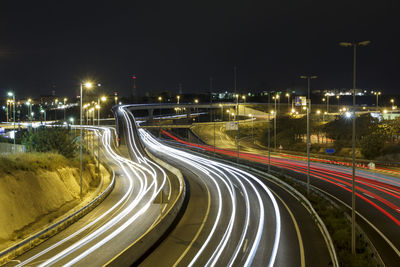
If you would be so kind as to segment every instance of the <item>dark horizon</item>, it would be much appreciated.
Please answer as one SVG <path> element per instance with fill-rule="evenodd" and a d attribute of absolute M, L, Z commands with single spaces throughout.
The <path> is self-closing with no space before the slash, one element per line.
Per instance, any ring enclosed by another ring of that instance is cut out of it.
<path fill-rule="evenodd" d="M 237 65 L 237 85 L 238 91 L 305 87 L 305 80 L 298 79 L 300 75 L 311 74 L 320 76 L 313 83 L 313 89 L 338 88 L 352 88 L 353 49 L 338 46 L 340 41 L 371 40 L 371 45 L 358 49 L 358 88 L 370 90 L 378 89 L 387 94 L 395 94 L 399 88 L 397 80 L 400 55 L 397 46 L 400 38 L 393 29 L 396 25 L 399 3 L 391 0 L 379 1 L 336 1 L 329 4 L 311 1 L 288 1 L 278 3 L 225 1 L 186 2 L 182 1 L 152 3 L 135 1 L 128 4 L 116 4 L 108 5 L 104 2 L 83 3 L 35 2 L 17 3 L 10 1 L 3 3 L 0 19 L 0 90 L 14 89 L 19 96 L 32 97 L 39 94 L 51 94 L 53 84 L 57 95 L 74 96 L 78 91 L 80 81 L 89 78 L 103 84 L 103 90 L 108 92 L 117 91 L 122 95 L 130 95 L 133 73 L 137 76 L 137 92 L 142 95 L 147 91 L 157 91 L 170 90 L 178 93 L 178 83 L 182 84 L 183 92 L 210 91 L 209 77 L 213 76 L 213 89 L 233 90 L 233 68 Z"/>

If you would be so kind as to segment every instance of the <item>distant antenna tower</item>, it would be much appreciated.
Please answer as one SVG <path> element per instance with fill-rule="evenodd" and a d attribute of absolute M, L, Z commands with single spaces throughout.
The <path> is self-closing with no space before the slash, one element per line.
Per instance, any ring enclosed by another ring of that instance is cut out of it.
<path fill-rule="evenodd" d="M 136 76 L 134 73 L 132 77 L 133 82 L 133 86 L 131 95 L 132 97 L 132 101 L 136 96 Z"/>

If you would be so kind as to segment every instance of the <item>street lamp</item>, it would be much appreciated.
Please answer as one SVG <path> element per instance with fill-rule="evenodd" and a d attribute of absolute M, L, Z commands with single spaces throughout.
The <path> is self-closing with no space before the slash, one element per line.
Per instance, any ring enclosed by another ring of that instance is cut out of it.
<path fill-rule="evenodd" d="M 63 101 L 64 109 L 64 121 L 66 121 L 66 103 L 68 99 L 66 98 L 62 99 L 65 101 Z"/>
<path fill-rule="evenodd" d="M 14 135 L 13 142 L 13 150 L 15 154 L 15 148 L 16 140 L 15 142 L 16 137 L 15 130 L 15 96 L 14 92 L 10 92 L 12 91 L 8 92 L 8 96 L 13 98 L 12 102 L 13 104 L 13 131 Z M 7 119 L 8 121 L 8 118 Z"/>
<path fill-rule="evenodd" d="M 95 107 L 98 111 L 98 126 L 100 126 L 100 112 L 101 104 L 100 106 L 101 101 L 105 102 L 107 99 L 107 97 L 105 96 L 101 96 L 103 97 L 99 97 L 98 100 L 97 105 Z"/>
<path fill-rule="evenodd" d="M 45 126 L 47 121 L 46 116 L 46 111 L 43 109 L 41 109 L 40 112 L 41 113 L 44 115 L 44 119 L 45 123 L 44 122 Z"/>
<path fill-rule="evenodd" d="M 336 95 L 337 103 L 338 108 L 340 105 L 340 95 Z"/>
<path fill-rule="evenodd" d="M 180 102 L 180 95 L 175 96 L 177 97 L 177 103 L 179 106 Z"/>
<path fill-rule="evenodd" d="M 80 198 L 82 198 L 82 112 L 83 94 L 83 87 L 87 88 L 88 89 L 92 88 L 92 83 L 88 82 L 84 83 L 86 84 L 81 83 L 80 86 Z"/>
<path fill-rule="evenodd" d="M 287 93 L 284 95 L 287 97 L 288 101 L 288 110 L 290 114 L 290 95 L 291 94 Z"/>
<path fill-rule="evenodd" d="M 254 145 L 254 118 L 252 114 L 249 114 L 250 119 L 251 117 L 252 123 L 252 142 Z"/>
<path fill-rule="evenodd" d="M 356 254 L 356 246 L 355 223 L 355 142 L 356 120 L 356 116 L 355 112 L 356 104 L 356 73 L 357 51 L 357 47 L 366 46 L 371 42 L 369 41 L 364 41 L 360 42 L 343 42 L 339 43 L 340 46 L 347 47 L 353 47 L 353 106 L 354 116 L 352 122 L 352 235 L 351 242 L 352 254 Z"/>
<path fill-rule="evenodd" d="M 374 92 L 374 93 L 376 96 L 376 106 L 378 109 L 379 105 L 378 106 L 379 103 L 379 98 L 378 100 L 379 96 L 380 94 L 381 96 L 381 92 Z"/>
<path fill-rule="evenodd" d="M 310 180 L 310 145 L 311 147 L 310 138 L 310 122 L 309 120 L 311 107 L 310 90 L 310 83 L 311 79 L 315 79 L 318 77 L 316 76 L 300 76 L 300 78 L 305 79 L 307 79 L 308 96 L 307 103 L 307 138 L 306 142 L 307 158 L 307 194 L 309 194 Z"/>

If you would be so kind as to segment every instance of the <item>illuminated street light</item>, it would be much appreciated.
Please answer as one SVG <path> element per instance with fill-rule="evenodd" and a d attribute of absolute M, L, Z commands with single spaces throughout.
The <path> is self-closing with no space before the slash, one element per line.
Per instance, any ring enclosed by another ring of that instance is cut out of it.
<path fill-rule="evenodd" d="M 291 94 L 287 93 L 284 95 L 287 97 L 288 103 L 288 109 L 290 113 L 290 95 Z"/>
<path fill-rule="evenodd" d="M 85 84 L 81 83 L 80 86 L 80 139 L 79 137 L 80 141 L 80 197 L 82 200 L 82 113 L 83 95 L 83 87 L 89 89 L 92 87 L 92 83 L 88 82 L 84 83 Z M 85 106 L 87 106 L 86 104 Z"/>
<path fill-rule="evenodd" d="M 352 124 L 352 221 L 351 240 L 351 244 L 352 254 L 355 255 L 356 253 L 356 239 L 355 226 L 356 222 L 355 193 L 355 145 L 356 139 L 355 141 L 356 135 L 356 117 L 354 113 Z M 355 42 L 343 42 L 339 43 L 340 46 L 347 47 L 353 47 L 353 110 L 355 114 L 356 107 L 356 75 L 357 69 L 356 65 L 357 59 L 357 47 L 367 46 L 370 42 L 368 39 L 367 41 Z"/>
<path fill-rule="evenodd" d="M 345 117 L 347 118 L 351 118 L 352 116 L 352 114 L 351 113 L 347 111 L 346 113 L 345 111 Z"/>
<path fill-rule="evenodd" d="M 177 100 L 177 104 L 180 104 L 180 95 L 178 95 L 176 96 Z"/>
<path fill-rule="evenodd" d="M 13 143 L 13 151 L 15 154 L 16 150 L 15 152 L 16 143 L 15 138 L 16 140 L 15 127 L 15 93 L 10 91 L 7 94 L 8 96 L 13 98 L 12 102 L 13 106 L 13 136 L 14 134 Z M 8 116 L 7 118 L 7 123 L 8 121 Z"/>
<path fill-rule="evenodd" d="M 381 95 L 381 92 L 374 92 L 374 95 L 376 95 L 376 105 L 377 109 L 379 107 L 378 103 L 379 105 L 379 95 Z"/>

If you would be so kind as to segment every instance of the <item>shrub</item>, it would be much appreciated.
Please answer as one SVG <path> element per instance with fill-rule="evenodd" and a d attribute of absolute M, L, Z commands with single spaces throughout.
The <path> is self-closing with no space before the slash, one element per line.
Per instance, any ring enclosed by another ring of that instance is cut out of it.
<path fill-rule="evenodd" d="M 60 154 L 68 158 L 72 158 L 76 149 L 76 143 L 70 133 L 68 129 L 61 127 L 41 127 L 35 130 L 37 131 L 32 131 L 25 133 L 22 139 L 22 142 L 26 147 L 28 151 L 39 152 L 55 152 Z"/>

